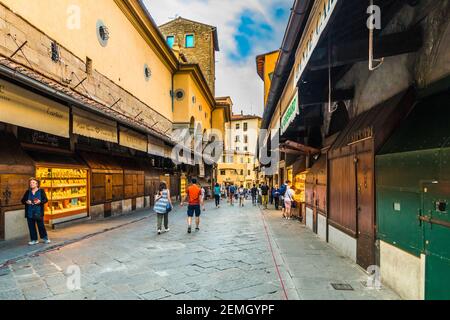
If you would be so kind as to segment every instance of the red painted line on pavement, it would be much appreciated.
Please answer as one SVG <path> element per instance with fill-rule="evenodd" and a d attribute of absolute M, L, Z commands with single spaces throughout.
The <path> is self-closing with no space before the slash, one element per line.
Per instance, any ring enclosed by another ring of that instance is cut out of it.
<path fill-rule="evenodd" d="M 269 245 L 272 256 L 277 272 L 286 300 L 289 300 L 286 288 L 283 280 L 281 274 L 275 255 L 271 242 L 271 238 L 269 234 L 267 225 L 265 219 L 264 215 L 261 209 L 260 208 L 260 213 L 263 223 L 266 235 Z"/>

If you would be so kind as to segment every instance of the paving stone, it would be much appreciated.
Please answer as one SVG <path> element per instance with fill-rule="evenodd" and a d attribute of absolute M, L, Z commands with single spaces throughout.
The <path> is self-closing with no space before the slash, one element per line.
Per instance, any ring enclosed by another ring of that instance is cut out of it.
<path fill-rule="evenodd" d="M 141 296 L 146 300 L 158 300 L 173 296 L 173 295 L 169 293 L 165 290 L 163 289 L 161 289 L 159 290 L 147 293 Z"/>
<path fill-rule="evenodd" d="M 17 289 L 14 289 L 10 290 L 4 290 L 6 291 L 0 290 L 0 301 L 3 300 L 24 300 L 25 298 L 21 290 Z"/>
<path fill-rule="evenodd" d="M 23 293 L 26 299 L 29 300 L 42 300 L 53 295 L 53 294 L 48 288 L 44 287 L 31 287 L 33 288 L 29 288 L 23 289 Z"/>

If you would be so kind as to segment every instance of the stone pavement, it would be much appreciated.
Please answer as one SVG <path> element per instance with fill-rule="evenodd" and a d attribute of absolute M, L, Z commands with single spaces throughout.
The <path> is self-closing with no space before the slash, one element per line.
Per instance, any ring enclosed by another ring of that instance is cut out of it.
<path fill-rule="evenodd" d="M 24 256 L 0 269 L 0 299 L 151 299 L 215 300 L 254 299 L 275 300 L 284 299 L 393 299 L 398 298 L 387 289 L 370 290 L 359 285 L 366 275 L 350 261 L 340 258 L 333 249 L 321 241 L 297 222 L 281 220 L 278 212 L 265 211 L 263 215 L 259 209 L 247 204 L 245 208 L 230 207 L 224 203 L 221 209 L 215 209 L 210 202 L 202 220 L 201 230 L 188 235 L 186 231 L 185 208 L 177 208 L 170 216 L 170 232 L 160 236 L 156 235 L 156 217 L 148 211 L 114 220 L 106 221 L 99 225 L 94 223 L 57 230 L 58 233 L 73 235 L 70 240 L 68 236 L 54 250 Z M 347 281 L 356 289 L 352 292 L 335 292 L 329 286 L 329 281 Z M 80 271 L 80 289 L 72 291 L 67 284 L 72 284 L 77 267 Z M 13 255 L 18 255 L 21 251 L 16 248 Z M 102 228 L 113 230 L 101 233 Z M 96 236 L 88 236 L 89 232 L 94 232 Z M 82 234 L 76 238 L 76 231 Z"/>
<path fill-rule="evenodd" d="M 368 275 L 363 269 L 348 258 L 343 256 L 330 245 L 322 240 L 297 220 L 288 221 L 282 218 L 281 211 L 266 211 L 265 218 L 271 230 L 271 234 L 279 252 L 283 263 L 289 271 L 289 275 L 301 300 L 396 300 L 401 298 L 391 290 L 383 286 L 379 289 L 367 287 Z M 353 290 L 336 291 L 331 284 L 341 284 L 350 285 Z"/>

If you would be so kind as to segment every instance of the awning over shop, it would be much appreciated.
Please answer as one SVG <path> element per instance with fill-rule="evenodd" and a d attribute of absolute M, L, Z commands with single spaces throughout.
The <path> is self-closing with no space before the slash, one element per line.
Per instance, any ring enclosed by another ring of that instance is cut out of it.
<path fill-rule="evenodd" d="M 148 136 L 148 153 L 152 155 L 163 157 L 170 157 L 170 153 L 169 150 L 170 150 L 164 143 L 164 142 L 160 140 L 150 136 Z"/>
<path fill-rule="evenodd" d="M 121 126 L 119 131 L 120 135 L 119 136 L 119 144 L 126 147 L 144 152 L 148 153 L 147 152 L 148 145 L 147 136 L 144 135 L 130 129 L 125 128 Z"/>
<path fill-rule="evenodd" d="M 27 154 L 34 160 L 36 164 L 40 166 L 44 166 L 62 168 L 87 168 L 87 166 L 76 154 L 68 153 L 51 153 L 42 151 L 30 150 L 26 150 Z"/>
<path fill-rule="evenodd" d="M 10 124 L 51 134 L 62 137 L 69 138 L 69 108 L 62 105 L 52 100 L 43 97 L 11 83 L 0 79 L 0 121 Z"/>
<path fill-rule="evenodd" d="M 83 136 L 100 140 L 116 143 L 118 143 L 117 123 L 113 121 L 102 118 L 91 113 L 73 108 L 73 133 Z"/>
<path fill-rule="evenodd" d="M 122 173 L 123 171 L 121 165 L 117 162 L 116 158 L 109 155 L 96 153 L 81 152 L 80 155 L 82 159 L 86 162 L 91 169 L 92 173 L 98 173 L 96 172 L 105 173 Z"/>
<path fill-rule="evenodd" d="M 304 154 L 311 155 L 320 154 L 321 150 L 301 144 L 293 141 L 287 140 L 286 142 L 280 145 L 280 151 L 283 152 L 290 154 L 297 154 L 301 155 Z"/>
<path fill-rule="evenodd" d="M 121 157 L 116 157 L 121 166 L 125 171 L 129 173 L 133 173 L 134 172 L 139 174 L 143 174 L 145 170 L 144 169 L 139 162 L 135 158 Z"/>
<path fill-rule="evenodd" d="M 13 134 L 9 133 L 0 132 L 0 174 L 28 174 L 30 177 L 34 175 L 35 169 L 33 160 L 24 152 L 19 143 Z"/>
<path fill-rule="evenodd" d="M 370 139 L 374 139 L 374 150 L 377 151 L 387 139 L 398 124 L 410 111 L 414 104 L 416 94 L 415 89 L 411 88 L 400 93 L 380 104 L 352 119 L 345 129 L 339 135 L 330 149 L 330 154 L 332 157 L 342 152 L 343 148 L 351 146 Z"/>

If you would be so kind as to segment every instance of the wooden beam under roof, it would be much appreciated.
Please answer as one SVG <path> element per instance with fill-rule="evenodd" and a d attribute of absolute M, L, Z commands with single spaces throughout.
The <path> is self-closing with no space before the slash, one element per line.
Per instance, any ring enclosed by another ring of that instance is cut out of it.
<path fill-rule="evenodd" d="M 280 148 L 286 149 L 286 147 L 287 147 L 296 151 L 300 151 L 300 152 L 313 155 L 318 154 L 320 154 L 321 150 L 302 144 L 289 140 L 287 140 Z"/>
<path fill-rule="evenodd" d="M 374 48 L 374 57 L 375 59 L 415 52 L 421 48 L 423 44 L 423 33 L 421 27 L 416 27 L 406 31 L 382 36 L 375 39 Z M 326 69 L 330 67 L 336 67 L 355 63 L 368 60 L 369 40 L 366 38 L 332 47 L 331 65 L 326 57 L 316 61 L 311 61 L 309 70 L 314 71 Z"/>

